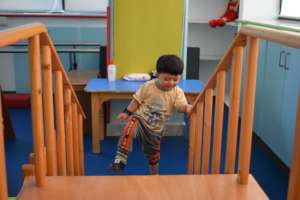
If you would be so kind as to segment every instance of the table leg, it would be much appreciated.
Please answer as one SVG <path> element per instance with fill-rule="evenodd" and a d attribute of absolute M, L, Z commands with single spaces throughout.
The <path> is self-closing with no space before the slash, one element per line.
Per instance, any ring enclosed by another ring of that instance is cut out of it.
<path fill-rule="evenodd" d="M 100 139 L 101 141 L 104 140 L 105 130 L 104 112 L 104 110 L 103 106 L 104 100 L 100 100 L 99 98 L 99 123 L 100 135 Z"/>
<path fill-rule="evenodd" d="M 91 95 L 91 99 L 92 111 L 91 109 L 92 115 L 92 149 L 93 153 L 100 153 L 100 119 L 99 121 L 100 115 L 100 101 L 99 97 L 97 93 L 92 93 Z"/>

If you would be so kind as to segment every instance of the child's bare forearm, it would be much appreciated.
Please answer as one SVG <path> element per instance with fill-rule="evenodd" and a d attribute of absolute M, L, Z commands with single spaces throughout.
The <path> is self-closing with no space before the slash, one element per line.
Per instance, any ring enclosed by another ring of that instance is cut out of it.
<path fill-rule="evenodd" d="M 139 105 L 138 101 L 134 99 L 132 99 L 127 108 L 128 111 L 133 112 L 134 112 L 138 109 Z"/>
<path fill-rule="evenodd" d="M 181 106 L 178 110 L 178 112 L 184 113 L 188 113 L 188 115 L 191 111 L 192 105 L 188 104 L 187 104 L 183 106 Z"/>

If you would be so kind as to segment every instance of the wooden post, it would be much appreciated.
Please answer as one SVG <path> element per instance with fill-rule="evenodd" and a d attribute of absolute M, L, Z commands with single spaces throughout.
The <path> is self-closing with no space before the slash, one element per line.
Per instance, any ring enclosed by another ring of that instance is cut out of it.
<path fill-rule="evenodd" d="M 294 147 L 293 145 L 292 159 L 290 175 L 289 181 L 288 196 L 287 200 L 299 200 L 300 198 L 300 189 L 299 191 L 300 185 L 300 160 L 299 156 L 300 148 L 300 91 L 299 89 L 298 104 L 298 108 L 296 121 L 295 126 Z"/>
<path fill-rule="evenodd" d="M 74 160 L 74 175 L 77 176 L 79 175 L 79 152 L 78 135 L 78 122 L 77 111 L 77 107 L 76 102 L 72 102 L 72 116 L 73 134 L 73 142 Z"/>
<path fill-rule="evenodd" d="M 45 125 L 46 139 L 47 171 L 47 175 L 52 176 L 58 175 L 57 174 L 57 159 L 56 152 L 56 139 L 54 125 L 54 120 L 53 101 L 52 78 L 52 71 L 51 54 L 51 50 L 49 46 L 43 46 L 42 51 L 43 78 L 43 82 L 44 90 L 43 94 L 44 108 L 44 115 Z"/>
<path fill-rule="evenodd" d="M 213 145 L 212 166 L 212 174 L 216 174 L 220 173 L 221 151 L 222 138 L 223 122 L 224 103 L 225 87 L 225 78 L 226 74 L 225 70 L 221 70 L 223 71 L 218 72 L 217 78 L 216 97 L 215 113 L 214 126 L 214 134 Z"/>
<path fill-rule="evenodd" d="M 234 58 L 232 70 L 231 92 L 230 97 L 229 115 L 228 126 L 227 137 L 226 154 L 225 169 L 225 173 L 229 174 L 233 174 L 235 171 L 236 148 L 237 142 L 237 133 L 239 116 L 240 96 L 241 81 L 242 73 L 243 52 L 243 48 L 244 47 L 240 46 L 234 49 Z"/>
<path fill-rule="evenodd" d="M 92 148 L 93 153 L 100 153 L 101 149 L 100 138 L 101 140 L 100 131 L 101 131 L 104 129 L 100 128 L 100 122 L 99 124 L 100 118 L 100 108 L 102 105 L 99 100 L 98 97 L 98 95 L 94 93 L 92 93 L 91 96 L 91 107 L 92 109 L 91 113 L 92 117 Z"/>
<path fill-rule="evenodd" d="M 251 149 L 252 137 L 253 117 L 254 113 L 255 93 L 256 87 L 256 82 L 257 64 L 258 56 L 259 40 L 258 38 L 250 37 L 248 43 L 247 55 L 246 74 L 244 91 L 243 100 L 243 108 L 241 128 L 240 142 L 239 151 L 239 166 L 238 177 L 239 183 L 244 184 L 248 184 L 248 178 L 250 166 Z"/>
<path fill-rule="evenodd" d="M 64 95 L 65 111 L 65 116 L 66 132 L 66 136 L 67 154 L 67 174 L 70 176 L 74 175 L 74 168 L 73 141 L 73 135 L 72 116 L 72 109 L 71 96 L 71 92 L 70 88 L 66 87 L 64 91 Z"/>
<path fill-rule="evenodd" d="M 195 135 L 196 117 L 196 113 L 194 110 L 191 114 L 189 122 L 189 133 L 188 150 L 188 174 L 193 174 L 194 172 L 194 166 L 195 148 Z"/>
<path fill-rule="evenodd" d="M 213 94 L 213 90 L 214 89 L 208 88 L 205 94 L 205 105 L 204 132 L 204 136 L 203 141 L 204 141 L 203 145 L 202 166 L 202 173 L 204 174 L 208 174 L 209 170 L 210 151 L 211 136 L 212 112 L 212 102 Z"/>
<path fill-rule="evenodd" d="M 83 140 L 84 142 L 83 126 L 83 118 L 81 114 L 79 112 L 78 115 L 78 123 L 79 139 L 79 163 L 80 175 L 84 176 L 84 147 Z"/>
<path fill-rule="evenodd" d="M 195 146 L 195 159 L 194 166 L 195 174 L 200 174 L 201 158 L 202 147 L 201 149 L 203 133 L 203 101 L 201 101 L 197 103 L 196 114 L 196 126 L 195 131 L 196 129 L 196 134 L 195 141 L 196 139 Z"/>
<path fill-rule="evenodd" d="M 65 176 L 66 174 L 66 156 L 65 137 L 64 116 L 64 112 L 63 101 L 64 103 L 63 96 L 63 87 L 62 72 L 56 69 L 55 74 L 55 99 L 56 119 L 57 139 L 57 158 L 58 166 L 58 175 Z"/>
<path fill-rule="evenodd" d="M 43 186 L 45 183 L 45 177 L 46 173 L 45 168 L 46 168 L 45 164 L 44 151 L 44 136 L 43 113 L 42 96 L 41 77 L 41 73 L 40 50 L 40 42 L 39 35 L 36 35 L 29 39 L 29 56 L 30 60 L 31 82 L 31 100 L 32 124 L 34 144 L 35 158 L 35 173 L 37 186 Z"/>
<path fill-rule="evenodd" d="M 6 169 L 5 151 L 4 144 L 4 132 L 3 119 L 2 104 L 1 97 L 0 99 L 0 200 L 7 200 L 8 198 L 7 180 Z M 0 92 L 0 97 L 2 96 L 1 91 Z"/>

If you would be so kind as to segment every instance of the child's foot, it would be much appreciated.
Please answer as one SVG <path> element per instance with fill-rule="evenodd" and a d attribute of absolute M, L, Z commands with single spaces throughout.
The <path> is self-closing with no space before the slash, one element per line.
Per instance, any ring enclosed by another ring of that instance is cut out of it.
<path fill-rule="evenodd" d="M 153 165 L 150 164 L 149 167 L 149 171 L 150 175 L 158 175 L 159 173 L 159 164 L 158 163 Z"/>
<path fill-rule="evenodd" d="M 121 160 L 117 159 L 111 164 L 110 163 L 109 170 L 117 172 L 122 172 L 124 169 L 126 165 L 121 161 Z"/>

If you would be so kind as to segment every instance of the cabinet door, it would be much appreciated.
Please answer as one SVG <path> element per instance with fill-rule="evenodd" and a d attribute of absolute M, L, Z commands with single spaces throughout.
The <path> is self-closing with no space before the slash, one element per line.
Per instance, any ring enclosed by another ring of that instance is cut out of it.
<path fill-rule="evenodd" d="M 288 48 L 287 62 L 286 64 L 285 73 L 284 92 L 282 97 L 283 101 L 282 106 L 282 132 L 281 145 L 283 149 L 281 153 L 284 161 L 289 167 L 291 160 L 291 155 L 292 147 L 294 139 L 295 125 L 296 118 L 297 102 L 300 86 L 300 49 Z"/>
<path fill-rule="evenodd" d="M 262 131 L 261 126 L 262 128 L 262 119 L 261 121 L 262 115 L 263 106 L 264 92 L 263 88 L 264 78 L 264 71 L 266 63 L 266 57 L 267 43 L 265 40 L 261 40 L 260 43 L 259 53 L 257 71 L 256 91 L 255 102 L 254 119 L 254 123 L 253 128 L 256 134 L 260 135 Z"/>
<path fill-rule="evenodd" d="M 263 91 L 263 95 L 262 120 L 262 131 L 260 136 L 265 143 L 282 159 L 283 158 L 281 154 L 283 148 L 282 145 L 282 137 L 284 137 L 284 134 L 282 130 L 281 122 L 282 100 L 284 86 L 285 72 L 284 68 L 279 66 L 283 63 L 284 55 L 283 51 L 286 52 L 287 48 L 281 45 L 270 42 L 268 42 L 267 51 L 267 57 L 264 76 Z"/>

